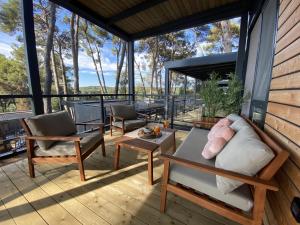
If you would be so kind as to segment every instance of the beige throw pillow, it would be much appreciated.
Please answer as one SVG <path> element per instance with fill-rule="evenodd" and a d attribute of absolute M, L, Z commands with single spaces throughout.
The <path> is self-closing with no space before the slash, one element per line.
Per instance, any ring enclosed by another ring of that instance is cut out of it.
<path fill-rule="evenodd" d="M 215 165 L 218 168 L 236 172 L 242 174 L 250 176 L 254 176 L 273 159 L 274 155 L 273 151 L 264 143 L 260 139 L 253 129 L 249 127 L 242 127 L 235 135 L 227 144 L 221 152 L 217 155 Z M 217 182 L 217 186 L 220 191 L 225 194 L 230 192 L 242 185 L 242 183 L 238 181 L 220 176 L 216 177 Z"/>

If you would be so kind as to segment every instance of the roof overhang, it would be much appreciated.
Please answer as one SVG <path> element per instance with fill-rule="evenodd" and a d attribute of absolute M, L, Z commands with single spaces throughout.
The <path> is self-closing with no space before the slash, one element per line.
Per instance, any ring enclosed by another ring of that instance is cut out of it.
<path fill-rule="evenodd" d="M 53 2 L 71 11 L 88 20 L 111 33 L 127 41 L 134 40 L 176 31 L 213 22 L 220 20 L 237 17 L 250 10 L 255 1 L 235 0 L 218 0 L 214 1 L 204 0 L 142 0 L 121 0 L 117 1 L 111 0 L 71 0 L 50 0 Z"/>
<path fill-rule="evenodd" d="M 218 54 L 214 55 L 199 57 L 190 58 L 181 60 L 169 61 L 164 64 L 165 68 L 194 78 L 205 80 L 209 78 L 209 74 L 214 71 L 219 74 L 225 79 L 228 73 L 235 71 L 237 56 L 237 52 L 232 53 Z"/>

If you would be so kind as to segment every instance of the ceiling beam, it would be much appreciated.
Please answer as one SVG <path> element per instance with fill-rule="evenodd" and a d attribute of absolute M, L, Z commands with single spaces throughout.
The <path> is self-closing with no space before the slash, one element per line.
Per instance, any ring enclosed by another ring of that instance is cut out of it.
<path fill-rule="evenodd" d="M 197 13 L 186 17 L 181 18 L 177 20 L 169 22 L 159 26 L 147 29 L 143 31 L 133 34 L 132 37 L 135 41 L 136 40 L 162 34 L 173 32 L 180 30 L 189 28 L 206 24 L 218 21 L 232 18 L 240 16 L 246 11 L 248 10 L 249 4 L 244 1 L 240 1 L 222 6 L 202 12 Z"/>
<path fill-rule="evenodd" d="M 128 33 L 127 33 L 121 29 L 113 25 L 109 25 L 107 19 L 106 19 L 95 12 L 81 3 L 77 1 L 73 0 L 74 1 L 66 0 L 50 0 L 53 2 L 58 5 L 75 13 L 81 17 L 93 23 L 98 26 L 115 35 L 121 38 L 126 41 L 130 40 Z"/>
<path fill-rule="evenodd" d="M 125 10 L 115 15 L 108 19 L 108 24 L 113 24 L 121 20 L 123 20 L 136 14 L 146 10 L 164 2 L 168 1 L 166 0 L 147 0 L 143 2 Z"/>

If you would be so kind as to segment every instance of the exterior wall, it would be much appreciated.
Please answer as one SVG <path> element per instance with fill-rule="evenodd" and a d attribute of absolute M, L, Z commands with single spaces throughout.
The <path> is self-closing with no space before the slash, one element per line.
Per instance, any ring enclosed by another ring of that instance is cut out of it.
<path fill-rule="evenodd" d="M 293 198 L 300 195 L 300 103 L 300 0 L 280 0 L 280 4 L 278 25 L 276 47 L 273 66 L 272 78 L 269 93 L 269 98 L 267 112 L 265 122 L 265 131 L 269 133 L 275 139 L 283 145 L 291 154 L 290 158 L 277 175 L 276 178 L 280 186 L 280 192 L 273 192 L 268 194 L 268 203 L 266 206 L 266 216 L 264 221 L 265 225 L 288 225 L 297 224 L 290 212 L 290 205 Z"/>

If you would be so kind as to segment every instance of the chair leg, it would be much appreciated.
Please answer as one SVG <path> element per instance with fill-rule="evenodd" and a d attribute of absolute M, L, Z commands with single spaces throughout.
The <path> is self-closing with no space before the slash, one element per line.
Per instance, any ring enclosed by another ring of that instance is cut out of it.
<path fill-rule="evenodd" d="M 85 176 L 84 167 L 83 161 L 81 158 L 78 163 L 79 166 L 80 176 L 81 181 L 85 181 L 86 180 Z"/>
<path fill-rule="evenodd" d="M 31 159 L 28 159 L 29 173 L 31 178 L 35 178 L 34 164 L 33 164 Z"/>
<path fill-rule="evenodd" d="M 160 210 L 163 214 L 165 212 L 166 208 L 167 192 L 167 187 L 169 176 L 169 168 L 170 164 L 169 160 L 165 160 L 164 163 L 164 169 L 162 181 L 161 195 L 160 198 Z"/>
<path fill-rule="evenodd" d="M 110 126 L 110 136 L 112 136 L 112 126 Z"/>
<path fill-rule="evenodd" d="M 252 225 L 261 225 L 262 223 L 263 218 L 264 214 L 264 209 L 266 197 L 266 189 L 262 188 L 260 188 L 256 187 L 254 191 L 254 200 L 253 217 L 254 221 L 253 221 Z"/>
<path fill-rule="evenodd" d="M 102 145 L 101 143 L 102 147 L 102 154 L 104 158 L 106 156 L 105 145 L 104 138 L 102 141 Z"/>

